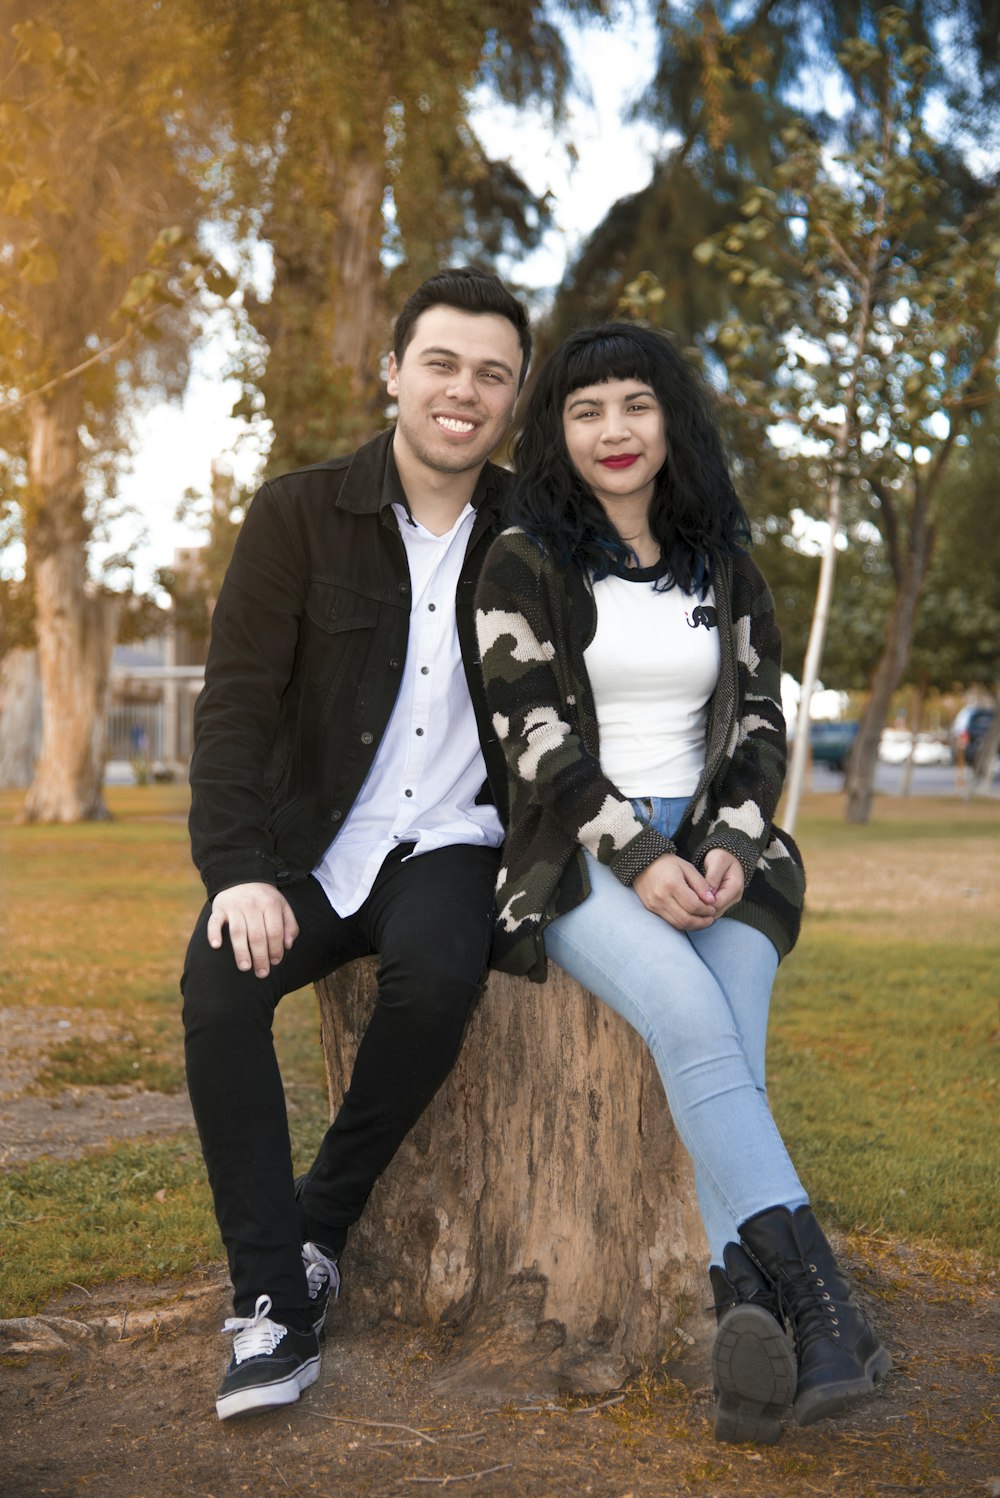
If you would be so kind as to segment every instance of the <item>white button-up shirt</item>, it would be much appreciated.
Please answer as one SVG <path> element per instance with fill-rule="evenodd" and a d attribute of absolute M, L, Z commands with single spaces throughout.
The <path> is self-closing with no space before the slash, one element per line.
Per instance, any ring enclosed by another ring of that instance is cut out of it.
<path fill-rule="evenodd" d="M 411 519 L 404 505 L 393 503 L 408 561 L 411 586 L 411 609 L 407 652 L 398 696 L 375 761 L 340 833 L 313 872 L 338 915 L 354 914 L 368 896 L 385 857 L 402 841 L 417 844 L 410 857 L 455 844 L 499 846 L 504 834 L 495 806 L 475 803 L 487 775 L 459 645 L 455 603 L 456 591 L 476 513 L 469 503 L 448 533 L 439 537 Z"/>

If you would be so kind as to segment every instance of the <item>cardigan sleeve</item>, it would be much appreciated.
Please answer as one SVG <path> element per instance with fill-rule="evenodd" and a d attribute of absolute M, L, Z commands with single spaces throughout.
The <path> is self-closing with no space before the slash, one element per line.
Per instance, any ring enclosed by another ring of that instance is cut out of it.
<path fill-rule="evenodd" d="M 603 773 L 597 755 L 588 749 L 581 732 L 581 683 L 574 680 L 570 663 L 565 586 L 540 544 L 518 529 L 509 529 L 496 539 L 488 554 L 477 591 L 476 625 L 488 707 L 515 786 L 512 808 L 528 797 L 567 833 L 628 885 L 659 856 L 676 852 L 676 844 L 641 822 L 629 801 Z"/>
<path fill-rule="evenodd" d="M 700 868 L 708 851 L 723 847 L 739 860 L 748 883 L 772 834 L 772 824 L 784 783 L 786 760 L 786 734 L 780 694 L 781 644 L 771 592 L 755 563 L 743 555 L 734 565 L 732 589 L 732 626 L 736 660 L 736 710 L 729 734 L 724 765 L 714 787 L 712 814 L 706 831 L 691 855 Z M 696 823 L 701 808 L 695 808 Z"/>

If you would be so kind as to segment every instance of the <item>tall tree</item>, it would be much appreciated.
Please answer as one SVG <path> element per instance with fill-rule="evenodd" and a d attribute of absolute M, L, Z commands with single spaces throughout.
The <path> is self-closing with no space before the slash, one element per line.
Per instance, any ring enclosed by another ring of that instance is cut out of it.
<path fill-rule="evenodd" d="M 544 228 L 548 211 L 507 164 L 492 160 L 470 124 L 473 89 L 483 83 L 514 102 L 543 98 L 557 118 L 570 78 L 565 46 L 544 0 L 443 0 L 432 8 L 386 0 L 287 0 L 277 29 L 267 7 L 249 8 L 232 0 L 215 0 L 215 13 L 230 26 L 226 47 L 238 137 L 248 145 L 249 174 L 240 190 L 257 205 L 257 227 L 273 251 L 274 278 L 269 297 L 252 305 L 253 320 L 267 342 L 266 358 L 251 358 L 244 370 L 244 411 L 264 413 L 275 429 L 268 466 L 274 472 L 348 449 L 382 420 L 378 357 L 388 346 L 388 299 L 398 303 L 425 276 L 448 260 L 474 258 L 488 262 L 502 251 L 533 246 Z M 575 0 L 557 13 L 602 16 L 613 10 L 609 0 Z"/>
<path fill-rule="evenodd" d="M 5 314 L 0 342 L 0 438 L 4 446 L 8 501 L 18 505 L 33 601 L 44 709 L 43 745 L 23 813 L 32 820 L 67 821 L 106 815 L 102 796 L 103 708 L 119 600 L 88 579 L 87 556 L 96 490 L 112 488 L 135 394 L 145 388 L 176 390 L 184 383 L 191 294 L 209 279 L 220 292 L 231 288 L 194 240 L 199 219 L 215 193 L 215 163 L 205 150 L 210 128 L 203 112 L 212 77 L 210 39 L 194 28 L 185 2 L 164 7 L 152 0 L 52 0 L 42 24 L 28 0 L 9 0 L 1 42 L 3 79 L 0 106 L 0 191 L 4 192 L 0 263 L 0 296 Z"/>
<path fill-rule="evenodd" d="M 906 670 L 921 591 L 935 541 L 934 511 L 940 486 L 969 413 L 997 395 L 997 334 L 1000 321 L 1000 192 L 973 176 L 929 135 L 925 125 L 929 51 L 913 41 L 901 9 L 880 12 L 878 42 L 854 39 L 839 54 L 852 94 L 839 151 L 824 149 L 804 121 L 785 130 L 786 157 L 774 171 L 774 191 L 760 186 L 745 198 L 741 218 L 697 248 L 696 256 L 730 284 L 747 288 L 756 303 L 756 320 L 735 313 L 716 327 L 710 342 L 725 364 L 734 397 L 776 426 L 798 431 L 824 460 L 830 539 L 802 685 L 806 700 L 820 665 L 845 484 L 881 536 L 894 583 L 893 601 L 849 775 L 847 816 L 855 822 L 869 819 L 879 739 L 889 703 Z M 790 778 L 790 816 L 793 821 L 809 710 L 805 700 Z"/>
<path fill-rule="evenodd" d="M 664 148 L 644 189 L 614 204 L 567 271 L 556 298 L 548 336 L 558 339 L 568 326 L 609 315 L 628 285 L 643 269 L 655 273 L 665 293 L 660 320 L 684 341 L 691 342 L 734 298 L 690 261 L 693 247 L 726 224 L 752 184 L 768 184 L 781 156 L 780 132 L 795 118 L 805 117 L 821 140 L 835 134 L 837 54 L 847 39 L 876 34 L 880 0 L 830 0 L 818 7 L 813 0 L 650 0 L 658 41 L 655 72 L 633 112 L 664 131 Z M 914 44 L 930 47 L 934 34 L 947 31 L 948 49 L 933 53 L 928 84 L 951 129 L 981 146 L 997 145 L 1000 122 L 1000 0 L 907 0 L 903 10 Z"/>

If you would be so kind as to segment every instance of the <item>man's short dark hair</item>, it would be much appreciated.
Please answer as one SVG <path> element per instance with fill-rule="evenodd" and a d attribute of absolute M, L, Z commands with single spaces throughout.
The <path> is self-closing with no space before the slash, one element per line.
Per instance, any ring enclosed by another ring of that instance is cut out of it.
<path fill-rule="evenodd" d="M 472 267 L 445 268 L 428 279 L 412 293 L 405 303 L 396 321 L 394 331 L 394 350 L 397 363 L 401 363 L 406 349 L 413 336 L 416 321 L 422 313 L 435 306 L 446 306 L 471 314 L 492 314 L 507 318 L 517 331 L 523 356 L 518 385 L 523 383 L 531 355 L 532 341 L 527 310 L 512 294 L 495 274 Z"/>

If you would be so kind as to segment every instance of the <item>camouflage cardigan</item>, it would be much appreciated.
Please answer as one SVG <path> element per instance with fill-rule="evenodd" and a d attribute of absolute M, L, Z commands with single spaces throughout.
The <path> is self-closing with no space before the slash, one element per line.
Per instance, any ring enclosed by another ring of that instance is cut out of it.
<path fill-rule="evenodd" d="M 583 655 L 596 630 L 596 607 L 591 586 L 577 567 L 559 568 L 537 541 L 515 527 L 498 536 L 485 561 L 476 596 L 476 624 L 488 706 L 508 763 L 510 822 L 497 889 L 498 913 L 491 964 L 542 982 L 547 969 L 541 932 L 551 920 L 582 902 L 590 892 L 583 847 L 628 885 L 662 853 L 676 853 L 700 867 L 711 848 L 726 848 L 740 861 L 747 882 L 743 899 L 725 914 L 764 932 L 784 957 L 798 937 L 805 883 L 800 855 L 791 838 L 771 823 L 784 780 L 786 745 L 780 698 L 780 640 L 769 590 L 754 562 L 742 554 L 713 569 L 721 651 L 720 678 L 709 705 L 704 771 L 673 841 L 643 824 L 629 801 L 604 774 L 600 765 L 598 719 Z"/>

